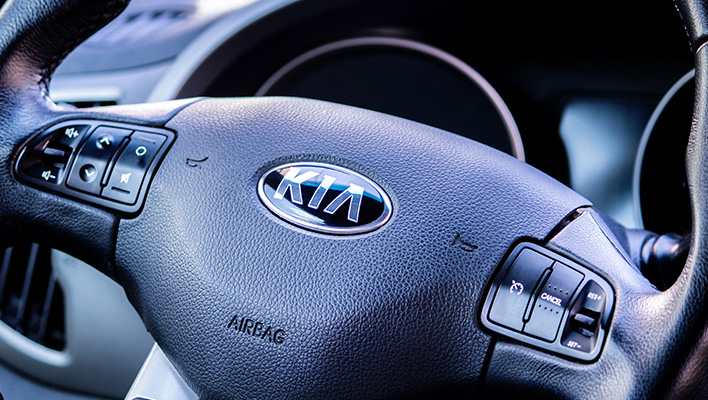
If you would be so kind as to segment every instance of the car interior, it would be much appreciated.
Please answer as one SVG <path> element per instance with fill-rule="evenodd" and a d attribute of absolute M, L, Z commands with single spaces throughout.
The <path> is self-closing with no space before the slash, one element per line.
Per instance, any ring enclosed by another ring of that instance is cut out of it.
<path fill-rule="evenodd" d="M 0 399 L 483 398 L 581 399 L 708 398 L 708 317 L 708 147 L 708 0 L 606 1 L 584 4 L 434 0 L 5 0 L 0 17 Z"/>

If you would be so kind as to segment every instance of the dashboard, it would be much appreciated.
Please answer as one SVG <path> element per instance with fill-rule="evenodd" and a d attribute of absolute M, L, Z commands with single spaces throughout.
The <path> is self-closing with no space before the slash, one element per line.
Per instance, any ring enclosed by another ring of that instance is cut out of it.
<path fill-rule="evenodd" d="M 682 23 L 671 2 L 604 1 L 585 7 L 551 3 L 472 2 L 447 0 L 410 2 L 387 0 L 277 0 L 199 1 L 135 0 L 120 17 L 74 51 L 58 69 L 49 91 L 54 101 L 67 108 L 163 101 L 190 97 L 297 96 L 342 103 L 403 117 L 450 131 L 488 145 L 524 161 L 574 189 L 594 203 L 596 208 L 629 228 L 684 235 L 690 232 L 690 215 L 683 163 L 693 101 L 693 60 Z M 91 268 L 64 254 L 35 244 L 13 243 L 6 248 L 0 273 L 0 390 L 6 397 L 121 398 L 126 394 L 154 343 L 119 286 Z"/>
<path fill-rule="evenodd" d="M 320 5 L 315 2 L 297 3 L 260 18 L 257 24 L 245 24 L 237 14 L 188 46 L 153 91 L 151 100 L 204 96 L 294 95 L 350 104 L 416 120 L 466 136 L 516 156 L 571 187 L 594 202 L 595 206 L 629 227 L 643 228 L 644 218 L 634 194 L 635 161 L 650 117 L 667 91 L 693 68 L 691 54 L 685 43 L 683 25 L 672 4 L 605 3 L 614 12 L 607 14 L 600 5 L 581 13 L 551 5 L 515 5 L 511 11 L 502 5 L 444 1 L 433 6 L 425 2 L 403 5 L 398 1 L 343 2 Z M 642 9 L 641 20 L 632 17 L 637 7 Z M 309 16 L 296 15 L 299 7 Z M 639 31 L 643 40 L 633 40 Z M 669 228 L 657 229 L 665 234 Z"/>

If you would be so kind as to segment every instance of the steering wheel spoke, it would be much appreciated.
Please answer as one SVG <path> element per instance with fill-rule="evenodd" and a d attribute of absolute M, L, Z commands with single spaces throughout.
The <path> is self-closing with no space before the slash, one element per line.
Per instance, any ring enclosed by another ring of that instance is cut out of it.
<path fill-rule="evenodd" d="M 13 118 L 9 110 L 2 114 L 8 127 L 0 145 L 0 150 L 7 166 L 0 175 L 0 188 L 3 200 L 0 206 L 0 236 L 8 243 L 24 240 L 39 242 L 72 254 L 115 279 L 114 262 L 115 241 L 118 219 L 135 214 L 140 209 L 148 182 L 128 200 L 105 197 L 93 192 L 80 175 L 81 168 L 90 162 L 81 163 L 83 149 L 94 149 L 93 153 L 101 152 L 100 146 L 106 147 L 106 151 L 105 163 L 101 171 L 94 170 L 93 182 L 100 184 L 101 179 L 95 177 L 101 173 L 106 187 L 109 182 L 108 163 L 117 164 L 118 155 L 128 147 L 130 134 L 143 135 L 158 134 L 172 140 L 171 132 L 154 127 L 165 123 L 173 114 L 196 99 L 134 107 L 117 107 L 84 111 L 60 109 L 41 95 L 41 91 L 25 91 L 14 107 L 38 118 Z M 147 164 L 146 175 L 152 175 L 169 142 L 165 139 L 164 145 L 150 160 L 158 160 Z M 27 101 L 26 96 L 33 93 L 41 97 L 32 102 Z M 128 132 L 127 138 L 120 138 L 116 133 Z M 102 139 L 111 141 L 110 146 L 98 142 Z M 99 135 L 105 128 L 109 131 L 106 135 Z"/>

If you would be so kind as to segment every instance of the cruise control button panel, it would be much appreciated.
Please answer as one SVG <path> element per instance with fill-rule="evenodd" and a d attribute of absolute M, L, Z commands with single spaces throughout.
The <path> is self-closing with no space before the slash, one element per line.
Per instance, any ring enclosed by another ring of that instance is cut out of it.
<path fill-rule="evenodd" d="M 481 322 L 487 329 L 543 349 L 584 361 L 594 360 L 600 352 L 609 328 L 609 323 L 614 303 L 614 291 L 605 279 L 589 269 L 565 257 L 532 243 L 522 243 L 514 248 L 496 275 L 488 291 L 482 308 Z"/>
<path fill-rule="evenodd" d="M 135 213 L 140 210 L 151 179 L 164 155 L 175 138 L 174 132 L 168 130 L 121 123 L 93 120 L 80 120 L 60 123 L 47 129 L 28 142 L 22 149 L 15 166 L 15 172 L 20 180 L 35 186 L 125 213 Z"/>

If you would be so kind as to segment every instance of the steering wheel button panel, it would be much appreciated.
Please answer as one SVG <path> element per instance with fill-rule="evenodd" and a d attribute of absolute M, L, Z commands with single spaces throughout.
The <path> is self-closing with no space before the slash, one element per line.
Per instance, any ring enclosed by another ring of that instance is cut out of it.
<path fill-rule="evenodd" d="M 167 137 L 162 135 L 144 132 L 135 132 L 131 137 L 129 142 L 118 158 L 108 180 L 108 185 L 103 189 L 102 196 L 128 204 L 133 204 L 137 201 L 137 196 L 146 173 L 148 169 Z"/>
<path fill-rule="evenodd" d="M 538 245 L 530 243 L 522 243 L 515 247 L 502 265 L 490 287 L 482 308 L 481 323 L 489 330 L 548 351 L 585 361 L 593 361 L 599 354 L 609 328 L 610 317 L 614 303 L 613 289 L 603 278 L 588 268 Z M 536 289 L 529 289 L 526 299 L 521 299 L 522 295 L 517 293 L 518 302 L 512 302 L 510 294 L 514 283 L 523 282 L 525 290 L 530 275 L 538 277 L 529 284 Z"/>
<path fill-rule="evenodd" d="M 175 137 L 174 133 L 168 130 L 121 123 L 91 120 L 64 122 L 51 127 L 25 144 L 15 165 L 16 176 L 25 183 L 125 213 L 134 213 L 140 210 L 148 186 L 142 183 L 148 181 Z"/>
<path fill-rule="evenodd" d="M 550 341 L 555 340 L 562 319 L 570 299 L 583 279 L 583 275 L 576 271 L 560 263 L 554 263 L 552 272 L 548 280 L 542 286 L 540 292 L 533 305 L 531 317 L 524 327 L 523 331 L 528 334 Z"/>
<path fill-rule="evenodd" d="M 103 126 L 98 126 L 85 142 L 79 151 L 75 162 L 68 178 L 67 185 L 72 188 L 96 195 L 101 193 L 101 178 L 104 174 L 111 159 L 116 152 L 117 147 L 116 143 L 119 143 L 130 135 L 133 131 L 126 129 Z"/>
<path fill-rule="evenodd" d="M 489 314 L 489 320 L 514 330 L 521 331 L 523 327 L 524 318 L 534 290 L 542 279 L 545 273 L 553 265 L 553 260 L 529 249 L 524 249 L 519 253 L 511 267 L 504 277 L 496 292 Z"/>

